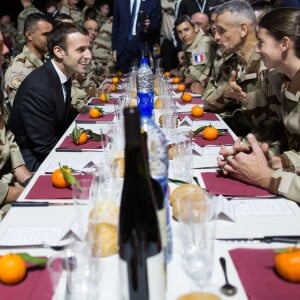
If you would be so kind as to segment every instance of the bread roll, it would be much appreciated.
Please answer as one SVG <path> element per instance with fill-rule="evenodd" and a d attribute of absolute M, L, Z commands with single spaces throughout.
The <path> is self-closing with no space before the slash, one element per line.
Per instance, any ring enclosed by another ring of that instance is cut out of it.
<path fill-rule="evenodd" d="M 185 294 L 179 297 L 178 300 L 220 300 L 222 299 L 215 295 L 210 293 L 192 292 L 191 293 Z"/>
<path fill-rule="evenodd" d="M 183 184 L 172 191 L 170 198 L 170 204 L 172 205 L 173 211 L 173 218 L 178 221 L 179 210 L 177 201 L 184 201 L 188 199 L 197 202 L 206 200 L 205 199 L 205 193 L 202 188 L 197 185 L 193 184 Z M 187 194 L 189 194 L 189 197 L 186 197 Z M 180 199 L 178 198 L 181 197 Z"/>

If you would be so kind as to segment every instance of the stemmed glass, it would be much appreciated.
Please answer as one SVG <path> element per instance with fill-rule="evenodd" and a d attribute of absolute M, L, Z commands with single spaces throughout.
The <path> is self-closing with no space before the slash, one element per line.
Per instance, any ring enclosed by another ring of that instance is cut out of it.
<path fill-rule="evenodd" d="M 214 258 L 215 217 L 215 214 L 213 213 L 211 196 L 200 190 L 199 192 L 191 191 L 184 191 L 176 196 L 176 202 L 178 210 L 178 219 L 180 227 L 180 236 L 183 247 L 183 254 L 185 269 L 187 274 L 199 288 L 201 293 L 203 293 L 212 275 L 212 271 Z"/>

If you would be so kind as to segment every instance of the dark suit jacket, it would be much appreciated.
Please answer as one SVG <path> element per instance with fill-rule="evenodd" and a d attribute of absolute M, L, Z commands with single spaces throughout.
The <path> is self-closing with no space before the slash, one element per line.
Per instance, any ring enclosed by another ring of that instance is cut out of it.
<path fill-rule="evenodd" d="M 161 9 L 160 0 L 141 0 L 138 16 L 136 28 L 137 38 L 141 44 L 146 38 L 151 45 L 155 42 L 159 42 L 160 33 L 161 17 Z M 131 20 L 130 9 L 130 0 L 114 0 L 113 18 L 112 37 L 112 49 L 117 51 L 117 55 L 120 55 L 126 44 L 130 31 Z M 150 26 L 148 34 L 143 33 L 143 27 L 142 16 L 146 15 L 150 17 Z"/>
<path fill-rule="evenodd" d="M 15 96 L 14 103 L 8 122 L 8 126 L 14 134 L 27 166 L 30 170 L 35 171 L 52 149 L 70 124 L 72 116 L 74 117 L 70 106 L 71 98 L 66 99 L 65 104 L 61 83 L 58 76 L 50 60 L 42 66 L 30 73 L 21 84 Z"/>

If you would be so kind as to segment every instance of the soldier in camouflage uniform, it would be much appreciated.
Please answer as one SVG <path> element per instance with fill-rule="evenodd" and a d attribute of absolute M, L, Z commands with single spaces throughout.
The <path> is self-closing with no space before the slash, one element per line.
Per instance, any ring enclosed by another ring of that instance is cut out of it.
<path fill-rule="evenodd" d="M 282 195 L 299 203 L 300 183 L 300 125 L 299 121 L 300 97 L 300 31 L 299 27 L 300 9 L 295 9 L 281 8 L 270 12 L 263 16 L 259 22 L 258 29 L 258 36 L 259 40 L 258 47 L 260 53 L 263 61 L 267 67 L 276 67 L 276 69 L 286 75 L 281 91 L 281 101 L 282 119 L 284 127 L 284 134 L 280 135 L 283 141 L 280 155 L 271 157 L 266 155 L 268 148 L 264 145 L 259 145 L 254 136 L 250 135 L 247 136 L 251 149 L 240 143 L 236 143 L 234 147 L 234 151 L 223 148 L 220 153 L 223 157 L 223 161 L 219 161 L 219 166 L 223 168 L 224 172 L 238 179 L 270 190 L 272 193 Z M 280 24 L 277 20 L 281 20 Z"/>
<path fill-rule="evenodd" d="M 26 20 L 24 26 L 26 45 L 23 47 L 23 51 L 12 60 L 5 74 L 5 89 L 8 97 L 8 101 L 11 106 L 13 105 L 14 98 L 18 88 L 27 75 L 37 68 L 42 65 L 44 60 L 44 56 L 47 51 L 47 34 L 51 31 L 53 26 L 47 18 L 43 15 L 39 13 L 34 13 L 29 16 Z"/>
<path fill-rule="evenodd" d="M 97 68 L 97 75 L 106 75 L 111 74 L 115 72 L 115 64 L 112 57 L 112 46 L 111 41 L 112 27 L 113 19 L 111 16 L 106 22 L 106 23 L 102 25 L 96 38 L 93 43 L 92 48 L 93 57 Z"/>
<path fill-rule="evenodd" d="M 241 1 L 230 1 L 217 8 L 216 30 L 215 37 L 224 52 L 223 62 L 218 69 L 217 73 L 211 78 L 204 94 L 205 108 L 219 112 L 224 119 L 237 135 L 243 137 L 250 132 L 254 133 L 259 140 L 273 144 L 273 151 L 278 152 L 278 135 L 282 130 L 280 107 L 278 96 L 280 92 L 276 87 L 275 80 L 280 83 L 282 76 L 277 72 L 269 70 L 265 67 L 259 56 L 256 52 L 256 47 L 257 41 L 255 33 L 256 17 L 251 7 L 248 3 Z M 248 28 L 239 36 L 236 29 L 240 27 L 242 22 Z M 239 25 L 236 20 L 240 21 Z"/>
<path fill-rule="evenodd" d="M 2 91 L 0 89 L 0 209 L 0 220 L 1 220 L 3 211 L 2 209 L 4 204 L 11 202 L 16 200 L 23 190 L 21 184 L 25 185 L 24 184 L 29 181 L 32 175 L 25 166 L 21 153 L 18 146 L 14 140 L 14 137 L 10 130 L 8 130 L 6 126 L 5 121 L 7 117 L 3 108 L 3 103 L 4 99 Z M 4 55 L 8 53 L 8 48 L 4 45 L 3 41 L 3 37 L 0 30 L 0 56 Z M 0 59 L 0 72 L 2 67 L 2 62 Z M 1 77 L 0 79 L 0 86 L 1 84 Z"/>
<path fill-rule="evenodd" d="M 183 63 L 180 69 L 181 76 L 183 77 L 186 84 L 191 84 L 191 91 L 195 93 L 202 93 L 204 88 L 211 73 L 213 62 L 215 55 L 216 48 L 216 44 L 210 36 L 206 35 L 194 24 L 189 16 L 185 15 L 178 18 L 175 22 L 175 26 L 177 34 L 183 45 L 184 49 L 184 54 Z"/>
<path fill-rule="evenodd" d="M 76 23 L 82 24 L 82 23 L 84 19 L 83 15 L 79 8 L 77 6 L 79 0 L 68 0 L 67 4 L 62 6 L 61 10 L 60 8 L 60 13 L 66 14 L 72 17 L 72 18 L 75 24 Z"/>
<path fill-rule="evenodd" d="M 24 8 L 20 13 L 18 16 L 18 21 L 17 19 L 18 24 L 17 27 L 16 46 L 16 54 L 20 53 L 25 43 L 24 30 L 24 23 L 26 19 L 30 14 L 35 13 L 40 13 L 40 11 L 33 5 L 33 1 L 31 0 L 21 0 L 21 3 Z"/>
<path fill-rule="evenodd" d="M 104 0 L 99 2 L 95 4 L 95 6 L 97 14 L 98 15 L 96 19 L 99 25 L 100 30 L 102 26 L 102 25 L 106 23 L 109 17 L 110 11 L 110 7 L 108 1 Z"/>
<path fill-rule="evenodd" d="M 85 0 L 85 5 L 83 9 L 82 10 L 82 15 L 85 16 L 86 10 L 89 8 L 93 8 L 95 4 L 95 0 Z"/>

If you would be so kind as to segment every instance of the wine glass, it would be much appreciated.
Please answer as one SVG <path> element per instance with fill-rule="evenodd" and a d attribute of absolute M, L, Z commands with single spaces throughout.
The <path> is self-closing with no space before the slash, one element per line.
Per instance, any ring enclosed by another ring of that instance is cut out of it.
<path fill-rule="evenodd" d="M 200 289 L 201 293 L 204 293 L 204 290 L 211 278 L 214 258 L 215 217 L 215 215 L 212 210 L 212 201 L 211 196 L 200 190 L 198 192 L 192 191 L 184 191 L 176 196 L 176 202 L 178 210 L 178 219 L 180 227 L 180 236 L 183 247 L 183 252 L 184 264 L 187 275 L 192 279 L 196 286 Z"/>

